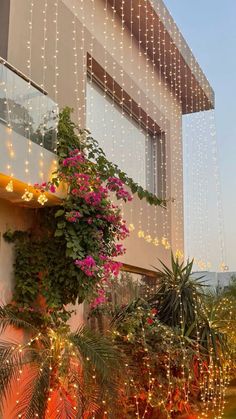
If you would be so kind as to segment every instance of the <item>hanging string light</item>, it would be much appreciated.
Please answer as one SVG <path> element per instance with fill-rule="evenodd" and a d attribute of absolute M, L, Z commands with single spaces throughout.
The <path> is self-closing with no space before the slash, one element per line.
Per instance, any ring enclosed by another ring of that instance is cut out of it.
<path fill-rule="evenodd" d="M 32 94 L 32 87 L 31 83 L 32 75 L 32 37 L 33 19 L 34 1 L 31 1 L 30 5 L 29 14 L 29 32 L 27 44 L 28 54 L 27 64 L 28 74 L 27 98 L 26 108 L 27 110 L 27 116 L 28 120 L 26 121 L 25 132 L 25 136 L 28 142 L 26 158 L 25 163 L 24 161 L 25 167 L 25 171 L 26 179 L 28 179 L 28 187 L 25 191 L 21 198 L 23 200 L 28 202 L 33 199 L 33 194 L 29 190 L 29 186 L 31 185 L 30 174 L 30 167 L 31 161 L 30 161 L 32 150 L 32 142 L 31 138 L 32 132 L 32 122 L 31 120 L 32 102 L 31 98 Z"/>
<path fill-rule="evenodd" d="M 58 47 L 59 39 L 58 20 L 58 1 L 60 0 L 55 0 L 54 5 L 54 19 L 53 21 L 55 25 L 55 40 L 54 59 L 54 86 L 53 84 L 54 92 L 54 99 L 57 105 L 58 101 L 58 79 L 59 75 L 58 58 Z"/>
<path fill-rule="evenodd" d="M 158 142 L 159 141 L 158 134 L 156 127 L 157 123 L 157 108 L 156 103 L 157 93 L 156 64 L 155 59 L 156 61 L 156 40 L 155 25 L 156 23 L 153 11 L 151 14 L 151 25 L 150 23 L 151 33 L 150 35 L 151 39 L 151 83 L 152 101 L 153 127 L 153 173 L 153 191 L 158 197 L 160 194 L 160 182 L 158 170 L 158 166 L 160 163 L 160 157 L 159 152 L 160 148 Z M 152 214 L 154 213 L 153 224 L 154 222 L 154 235 L 152 239 L 152 244 L 157 247 L 159 245 L 158 232 L 158 221 L 160 214 L 158 210 L 156 205 Z"/>
<path fill-rule="evenodd" d="M 39 177 L 40 175 L 40 177 L 42 181 L 45 175 L 44 170 L 44 146 L 46 126 L 47 108 L 47 98 L 45 93 L 41 97 L 41 101 L 40 120 L 42 121 L 41 138 L 40 146 L 41 146 L 39 166 L 40 166 Z M 42 79 L 41 86 L 43 90 L 44 92 L 45 90 L 46 74 L 47 67 L 46 56 L 47 51 L 46 50 L 48 38 L 47 37 L 47 17 L 48 1 L 44 0 L 44 6 L 42 11 L 43 23 L 43 44 L 41 48 L 42 70 Z"/>
<path fill-rule="evenodd" d="M 79 126 L 81 123 L 81 119 L 80 113 L 81 109 L 80 98 L 79 77 L 78 51 L 77 44 L 77 23 L 78 15 L 76 11 L 76 7 L 73 3 L 72 10 L 73 8 L 72 29 L 72 38 L 73 44 L 72 42 L 74 61 L 74 71 L 73 71 L 75 79 L 75 86 L 74 93 L 75 91 L 76 109 L 76 116 Z M 81 49 L 84 44 L 84 38 L 83 25 L 82 27 L 82 39 Z M 84 86 L 84 81 L 83 83 L 83 88 Z"/>
<path fill-rule="evenodd" d="M 137 17 L 138 21 L 138 60 L 137 67 L 139 72 L 138 85 L 138 86 L 142 86 L 141 67 L 142 50 L 141 29 L 141 9 L 142 5 L 140 0 L 138 0 L 138 13 Z M 142 201 L 141 200 L 140 205 L 139 211 L 138 230 L 137 237 L 141 239 L 145 237 L 145 234 L 143 222 L 143 214 L 144 210 Z M 140 87 L 137 93 L 138 93 L 138 122 L 140 132 L 142 130 L 141 119 L 141 91 Z M 142 158 L 140 155 L 139 159 Z"/>
<path fill-rule="evenodd" d="M 216 135 L 216 131 L 215 114 L 214 110 L 212 110 L 210 118 L 211 118 L 210 133 L 212 141 L 212 152 L 213 166 L 215 182 L 216 196 L 217 214 L 218 232 L 218 236 L 220 251 L 220 258 L 221 260 L 219 268 L 222 271 L 227 271 L 228 269 L 226 261 L 225 243 L 224 232 L 224 220 L 222 202 L 222 195 L 220 177 L 219 160 L 218 155 L 219 155 L 218 151 L 218 147 Z"/>
<path fill-rule="evenodd" d="M 58 62 L 59 44 L 59 31 L 58 12 L 58 8 L 59 6 L 58 1 L 60 0 L 55 0 L 54 5 L 54 17 L 53 22 L 55 25 L 55 40 L 54 57 L 53 55 L 54 61 L 54 82 L 53 86 L 54 92 L 54 100 L 56 104 L 56 108 L 55 112 L 57 118 L 59 114 L 58 97 L 58 88 L 59 68 Z M 57 140 L 58 132 L 58 124 L 56 124 L 55 130 L 56 142 L 54 150 L 55 153 L 57 151 L 58 139 Z M 54 173 L 57 169 L 57 160 L 55 158 L 54 162 L 53 171 Z"/>
<path fill-rule="evenodd" d="M 91 15 L 91 30 L 90 51 L 90 55 L 88 59 L 88 67 L 89 73 L 88 71 L 87 82 L 89 87 L 90 85 L 89 93 L 90 91 L 90 106 L 88 106 L 88 87 L 87 90 L 87 96 L 86 101 L 87 99 L 86 120 L 86 126 L 90 127 L 90 122 L 92 127 L 94 123 L 94 112 L 95 114 L 94 106 L 93 85 L 95 81 L 94 80 L 93 66 L 94 50 L 95 29 L 94 25 L 95 11 L 95 0 L 92 0 Z"/>
<path fill-rule="evenodd" d="M 160 86 L 159 91 L 159 107 L 161 114 L 159 123 L 161 127 L 160 138 L 159 137 L 160 145 L 160 171 L 161 175 L 160 184 L 160 195 L 162 200 L 166 199 L 166 181 L 167 183 L 166 174 L 166 158 L 165 151 L 166 135 L 164 129 L 164 119 L 163 114 L 164 110 L 163 95 L 163 78 L 161 68 L 162 65 L 161 60 L 162 55 L 161 50 L 161 46 L 162 42 L 161 37 L 161 23 L 159 18 L 158 21 L 158 26 L 157 39 L 154 44 L 158 46 L 157 56 L 158 58 L 158 86 Z M 161 207 L 161 229 L 160 234 L 161 238 L 160 243 L 165 245 L 166 240 L 165 239 L 165 220 L 167 208 Z M 159 4 L 157 7 L 157 12 L 159 12 Z M 160 221 L 159 223 L 159 229 L 160 227 Z"/>
<path fill-rule="evenodd" d="M 9 157 L 9 160 L 6 165 L 6 172 L 10 178 L 14 177 L 12 162 L 15 158 L 15 153 L 12 141 L 12 111 L 9 104 L 14 102 L 10 99 L 14 93 L 14 86 L 12 86 L 12 93 L 9 92 L 10 86 L 10 80 L 12 79 L 7 77 L 7 69 L 5 66 L 5 61 L 1 65 L 1 71 L 2 75 L 1 79 L 2 81 L 0 85 L 2 90 L 2 95 L 4 99 L 4 105 L 6 108 L 7 128 L 7 132 L 8 138 L 6 144 L 7 149 Z M 13 192 L 14 188 L 12 179 L 10 179 L 5 189 L 9 192 Z M 12 81 L 14 84 L 14 77 Z"/>

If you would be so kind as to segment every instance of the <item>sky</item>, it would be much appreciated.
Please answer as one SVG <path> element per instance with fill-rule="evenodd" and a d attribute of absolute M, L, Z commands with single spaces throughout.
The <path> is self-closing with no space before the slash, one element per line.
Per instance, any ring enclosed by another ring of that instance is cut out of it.
<path fill-rule="evenodd" d="M 178 26 L 215 91 L 216 101 L 216 120 L 217 136 L 219 147 L 219 160 L 220 168 L 225 231 L 226 261 L 230 271 L 236 271 L 236 0 L 200 0 L 164 0 L 167 7 Z"/>

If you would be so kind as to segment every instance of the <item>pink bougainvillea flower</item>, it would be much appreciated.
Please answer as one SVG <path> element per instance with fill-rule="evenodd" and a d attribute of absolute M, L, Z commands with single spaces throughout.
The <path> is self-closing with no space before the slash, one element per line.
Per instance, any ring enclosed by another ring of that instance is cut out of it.
<path fill-rule="evenodd" d="M 71 154 L 72 152 L 70 153 L 70 157 L 65 158 L 62 163 L 64 167 L 76 167 L 80 165 L 82 163 L 84 163 L 85 159 L 84 160 L 84 155 L 79 152 L 76 153 L 78 154 Z"/>
<path fill-rule="evenodd" d="M 125 184 L 123 182 L 120 178 L 114 177 L 109 177 L 107 182 L 108 184 L 109 189 L 112 190 L 116 190 L 116 189 L 121 187 Z"/>
<path fill-rule="evenodd" d="M 111 260 L 106 260 L 103 266 L 104 277 L 107 278 L 108 278 L 112 275 L 111 274 L 116 277 L 119 275 L 121 267 L 122 267 L 122 263 L 120 262 L 115 261 Z"/>
<path fill-rule="evenodd" d="M 119 231 L 117 235 L 118 237 L 118 239 L 124 240 L 125 238 L 129 236 L 129 230 L 126 226 L 125 222 L 123 220 L 121 225 L 120 223 L 119 230 Z"/>
<path fill-rule="evenodd" d="M 67 221 L 72 222 L 77 222 L 82 216 L 80 212 L 78 211 L 71 211 L 67 213 L 66 214 L 65 216 Z"/>
<path fill-rule="evenodd" d="M 123 189 L 120 189 L 120 190 L 116 192 L 116 195 L 118 199 L 123 199 L 125 201 L 131 201 L 132 199 L 132 195 L 127 191 Z"/>
<path fill-rule="evenodd" d="M 113 257 L 118 256 L 125 254 L 126 250 L 122 244 L 115 244 L 115 248 L 112 254 Z"/>
<path fill-rule="evenodd" d="M 49 188 L 49 190 L 51 193 L 55 193 L 56 192 L 56 188 L 52 183 Z"/>
<path fill-rule="evenodd" d="M 74 188 L 71 190 L 71 194 L 74 195 L 79 195 L 79 190 L 77 188 Z"/>
<path fill-rule="evenodd" d="M 105 261 L 109 258 L 108 257 L 107 255 L 100 254 L 99 256 L 100 260 Z"/>
<path fill-rule="evenodd" d="M 124 189 L 124 183 L 121 179 L 114 177 L 109 177 L 107 183 L 107 188 L 111 191 L 116 193 L 117 200 L 118 199 L 123 199 L 126 203 L 126 201 L 130 201 L 132 200 L 132 196 L 129 192 Z"/>
<path fill-rule="evenodd" d="M 45 191 L 47 187 L 47 183 L 45 182 L 44 182 L 40 184 L 39 183 L 35 183 L 34 186 L 34 188 L 42 191 Z"/>
<path fill-rule="evenodd" d="M 88 174 L 82 173 L 76 173 L 75 176 L 78 184 L 79 183 L 85 183 L 89 185 L 90 177 Z"/>
<path fill-rule="evenodd" d="M 107 302 L 107 299 L 105 290 L 100 288 L 97 292 L 97 297 L 91 302 L 90 307 L 93 309 L 97 308 L 98 306 Z"/>
<path fill-rule="evenodd" d="M 100 205 L 102 199 L 102 195 L 98 192 L 88 192 L 84 197 L 86 203 L 91 205 L 96 206 Z"/>
<path fill-rule="evenodd" d="M 69 155 L 72 157 L 73 156 L 79 155 L 84 158 L 84 153 L 80 151 L 80 150 L 76 148 L 77 149 L 72 149 L 74 150 L 70 151 Z"/>
<path fill-rule="evenodd" d="M 75 261 L 75 265 L 79 267 L 87 276 L 93 276 L 97 273 L 98 269 L 96 265 L 96 263 L 93 257 L 89 255 L 84 259 Z"/>

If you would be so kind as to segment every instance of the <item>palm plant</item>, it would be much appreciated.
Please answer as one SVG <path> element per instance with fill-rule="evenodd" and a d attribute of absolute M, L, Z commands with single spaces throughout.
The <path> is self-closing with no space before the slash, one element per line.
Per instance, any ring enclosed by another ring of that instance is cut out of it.
<path fill-rule="evenodd" d="M 99 408 L 100 402 L 105 401 L 110 402 L 109 397 L 116 396 L 117 385 L 121 368 L 121 356 L 109 339 L 103 336 L 96 335 L 84 327 L 79 328 L 75 333 L 71 333 L 65 324 L 56 328 L 54 323 L 49 322 L 42 328 L 29 321 L 24 319 L 8 308 L 0 308 L 0 332 L 2 337 L 0 341 L 0 413 L 5 414 L 5 409 L 8 405 L 8 417 L 22 417 L 29 419 L 33 417 L 67 419 L 92 417 Z M 22 343 L 16 343 L 10 336 L 4 338 L 4 333 L 9 332 L 9 328 L 19 329 L 23 331 L 25 335 Z M 13 392 L 18 394 L 15 405 L 9 413 L 10 400 Z"/>
<path fill-rule="evenodd" d="M 235 325 L 236 321 L 233 301 L 231 301 L 228 297 L 222 296 L 218 296 L 212 292 L 205 295 L 203 302 L 199 324 L 199 329 L 200 343 L 203 353 L 212 354 L 216 360 L 220 360 L 222 356 L 226 357 L 226 354 L 229 354 L 235 344 Z"/>
<path fill-rule="evenodd" d="M 203 295 L 203 291 L 204 283 L 200 280 L 204 277 L 197 278 L 193 278 L 192 274 L 193 260 L 184 264 L 184 261 L 181 262 L 178 258 L 175 259 L 172 253 L 171 258 L 171 268 L 168 268 L 165 264 L 160 261 L 163 269 L 156 269 L 159 275 L 159 284 L 156 293 L 149 301 L 150 305 L 158 310 L 158 316 L 161 322 L 173 328 L 181 328 L 183 334 L 196 322 L 196 313 L 198 310 L 200 301 Z"/>

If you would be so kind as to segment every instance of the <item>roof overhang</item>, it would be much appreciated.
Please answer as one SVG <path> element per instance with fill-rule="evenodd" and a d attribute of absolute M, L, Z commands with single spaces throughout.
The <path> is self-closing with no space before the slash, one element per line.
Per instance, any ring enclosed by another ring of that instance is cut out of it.
<path fill-rule="evenodd" d="M 159 72 L 164 82 L 168 84 L 182 105 L 182 113 L 184 114 L 214 109 L 214 92 L 205 75 L 200 67 L 186 42 L 162 0 L 149 0 L 143 1 L 133 0 L 115 0 L 108 0 L 112 8 L 115 8 L 117 14 L 121 17 L 122 13 L 125 26 L 132 30 L 133 35 L 141 43 L 142 47 L 150 58 L 155 62 L 155 67 Z M 132 24 L 131 21 L 131 7 L 132 9 Z"/>

